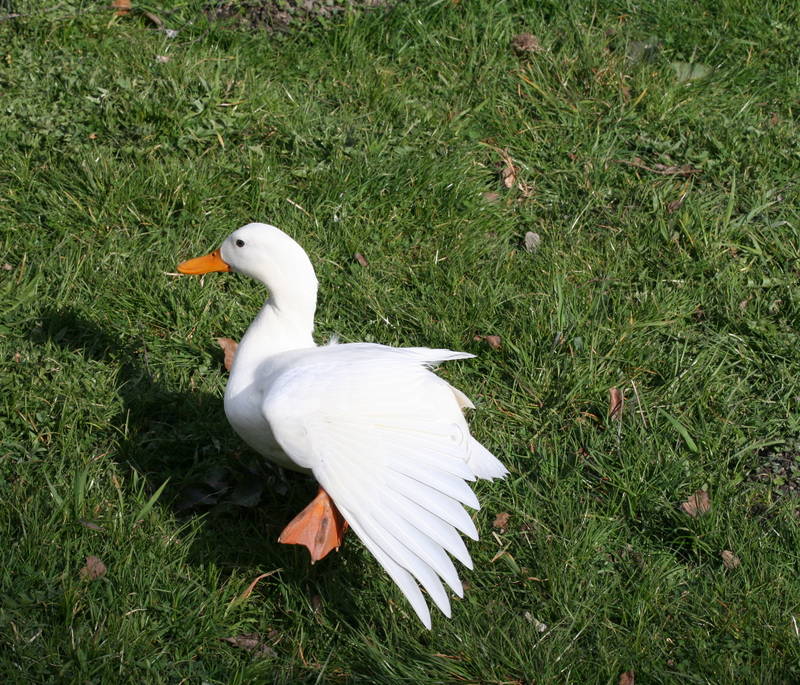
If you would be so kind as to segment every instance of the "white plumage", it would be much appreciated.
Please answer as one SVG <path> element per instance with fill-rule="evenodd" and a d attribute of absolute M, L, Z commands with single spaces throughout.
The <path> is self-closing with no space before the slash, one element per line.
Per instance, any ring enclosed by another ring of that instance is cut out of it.
<path fill-rule="evenodd" d="M 225 411 L 235 431 L 258 452 L 284 466 L 313 474 L 357 535 L 400 588 L 425 626 L 431 628 L 431 618 L 420 585 L 448 618 L 451 614 L 449 598 L 442 581 L 460 598 L 464 590 L 448 553 L 471 569 L 472 561 L 458 532 L 477 540 L 477 529 L 463 506 L 479 509 L 478 501 L 466 481 L 506 476 L 508 470 L 470 434 L 461 408 L 473 406 L 466 396 L 432 372 L 431 367 L 444 361 L 470 358 L 474 355 L 439 349 L 391 347 L 368 343 L 315 345 L 311 336 L 318 284 L 309 260 L 300 246 L 277 228 L 263 224 L 250 224 L 233 232 L 214 255 L 219 261 L 214 270 L 242 271 L 266 284 L 272 295 L 239 344 L 225 395 Z M 185 273 L 200 273 L 190 265 L 211 256 L 180 265 Z"/>

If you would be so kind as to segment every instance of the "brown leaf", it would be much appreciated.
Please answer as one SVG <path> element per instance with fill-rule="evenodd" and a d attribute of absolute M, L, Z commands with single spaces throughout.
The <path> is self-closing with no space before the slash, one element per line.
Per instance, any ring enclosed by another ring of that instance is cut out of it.
<path fill-rule="evenodd" d="M 238 343 L 232 339 L 223 337 L 215 339 L 216 341 L 222 349 L 224 353 L 224 365 L 226 370 L 230 372 L 233 364 L 236 351 L 238 347 Z"/>
<path fill-rule="evenodd" d="M 354 254 L 354 259 L 363 267 L 367 267 L 369 263 L 362 253 L 358 252 Z"/>
<path fill-rule="evenodd" d="M 632 669 L 621 673 L 618 680 L 618 685 L 635 685 L 635 673 Z"/>
<path fill-rule="evenodd" d="M 517 185 L 520 193 L 523 198 L 529 198 L 533 193 L 533 187 L 523 180 L 518 178 Z"/>
<path fill-rule="evenodd" d="M 104 528 L 97 524 L 93 522 L 83 519 L 79 519 L 79 523 L 86 528 L 94 531 L 103 532 Z"/>
<path fill-rule="evenodd" d="M 250 596 L 259 581 L 276 573 L 277 573 L 283 569 L 276 569 L 269 572 L 263 573 L 256 577 L 239 597 L 238 600 L 243 600 Z"/>
<path fill-rule="evenodd" d="M 476 341 L 486 341 L 488 345 L 494 349 L 501 349 L 501 337 L 497 335 L 486 335 L 476 334 L 473 339 Z"/>
<path fill-rule="evenodd" d="M 512 48 L 519 54 L 541 52 L 543 49 L 537 36 L 529 33 L 521 33 L 513 38 L 511 44 Z"/>
<path fill-rule="evenodd" d="M 707 513 L 710 509 L 711 505 L 709 496 L 707 492 L 703 490 L 697 490 L 696 492 L 680 505 L 680 509 L 689 516 L 694 517 Z"/>
<path fill-rule="evenodd" d="M 723 550 L 721 553 L 723 564 L 726 568 L 731 570 L 737 568 L 741 564 L 741 560 L 732 551 L 728 550 Z"/>
<path fill-rule="evenodd" d="M 107 572 L 107 568 L 100 558 L 91 555 L 87 556 L 85 566 L 81 568 L 79 574 L 81 578 L 88 580 L 95 580 L 104 576 Z"/>
<path fill-rule="evenodd" d="M 516 183 L 516 178 L 517 170 L 513 163 L 513 162 L 507 151 L 503 150 L 501 152 L 503 164 L 500 174 L 501 182 L 502 180 L 504 186 L 509 189 L 513 188 Z"/>
<path fill-rule="evenodd" d="M 14 267 L 9 263 L 4 263 L 1 268 L 5 271 L 9 271 L 13 270 Z"/>
<path fill-rule="evenodd" d="M 612 387 L 609 391 L 609 415 L 612 420 L 618 420 L 621 418 L 624 405 L 624 395 L 617 387 Z"/>
<path fill-rule="evenodd" d="M 696 173 L 700 173 L 701 170 L 694 168 L 688 164 L 678 166 L 674 165 L 666 165 L 657 163 L 652 166 L 652 169 L 646 169 L 664 175 L 668 175 L 689 176 Z"/>
<path fill-rule="evenodd" d="M 146 10 L 143 10 L 143 15 L 152 22 L 157 29 L 163 28 L 164 24 L 163 20 L 159 16 L 152 13 Z"/>
<path fill-rule="evenodd" d="M 683 193 L 680 197 L 674 200 L 667 205 L 667 211 L 671 214 L 679 210 L 683 205 L 688 193 Z"/>
<path fill-rule="evenodd" d="M 233 637 L 225 637 L 220 639 L 233 645 L 241 649 L 252 652 L 261 657 L 273 657 L 278 655 L 274 649 L 265 643 L 257 633 L 245 634 Z"/>
<path fill-rule="evenodd" d="M 482 194 L 483 199 L 487 202 L 492 203 L 496 203 L 500 198 L 500 194 L 493 191 L 489 191 Z"/>
<path fill-rule="evenodd" d="M 527 231 L 525 235 L 524 242 L 525 250 L 530 253 L 534 253 L 538 250 L 541 243 L 541 238 L 539 234 L 531 231 Z"/>
<path fill-rule="evenodd" d="M 492 524 L 493 528 L 500 530 L 500 532 L 504 532 L 507 528 L 509 518 L 510 514 L 506 512 L 499 512 L 496 516 Z"/>
<path fill-rule="evenodd" d="M 131 11 L 132 7 L 131 0 L 112 0 L 110 7 L 116 10 L 115 15 L 120 16 L 126 15 Z"/>
<path fill-rule="evenodd" d="M 773 112 L 769 120 L 769 126 L 772 127 L 776 126 L 779 122 L 779 118 L 777 114 Z"/>
<path fill-rule="evenodd" d="M 13 355 L 13 360 L 15 363 L 19 363 L 23 360 L 21 353 L 17 352 Z"/>

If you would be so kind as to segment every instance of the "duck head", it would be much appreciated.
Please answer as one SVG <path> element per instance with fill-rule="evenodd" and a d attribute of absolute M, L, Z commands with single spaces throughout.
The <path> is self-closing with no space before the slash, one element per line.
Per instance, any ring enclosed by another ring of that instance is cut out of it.
<path fill-rule="evenodd" d="M 192 274 L 232 271 L 247 275 L 265 284 L 270 291 L 273 300 L 277 301 L 316 298 L 317 281 L 313 267 L 305 251 L 296 241 L 275 226 L 261 223 L 251 223 L 240 228 L 229 235 L 218 249 L 207 255 L 183 262 L 177 266 L 179 273 Z"/>

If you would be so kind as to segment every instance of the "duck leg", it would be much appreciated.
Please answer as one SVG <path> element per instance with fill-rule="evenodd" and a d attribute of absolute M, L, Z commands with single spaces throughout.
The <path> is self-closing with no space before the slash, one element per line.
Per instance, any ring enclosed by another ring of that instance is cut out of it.
<path fill-rule="evenodd" d="M 311 555 L 311 564 L 323 558 L 333 549 L 338 549 L 342 542 L 344 534 L 349 526 L 326 491 L 321 486 L 317 495 L 308 506 L 289 523 L 278 538 L 278 543 L 303 545 L 307 547 Z"/>

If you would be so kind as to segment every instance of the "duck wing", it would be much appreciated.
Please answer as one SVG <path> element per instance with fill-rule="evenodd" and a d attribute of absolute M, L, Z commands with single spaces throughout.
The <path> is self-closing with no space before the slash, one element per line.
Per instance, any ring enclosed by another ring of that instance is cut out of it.
<path fill-rule="evenodd" d="M 451 607 L 442 580 L 461 598 L 463 588 L 449 554 L 471 569 L 472 562 L 459 532 L 477 540 L 478 532 L 464 505 L 478 510 L 479 502 L 466 482 L 481 478 L 503 477 L 507 472 L 500 462 L 471 436 L 460 408 L 470 401 L 429 369 L 441 361 L 471 357 L 466 353 L 420 348 L 394 348 L 369 344 L 331 345 L 287 355 L 284 369 L 272 375 L 270 386 L 263 396 L 262 411 L 283 451 L 297 464 L 310 469 L 359 538 L 397 584 L 425 626 L 431 628 L 431 618 L 420 585 L 448 618 Z"/>

